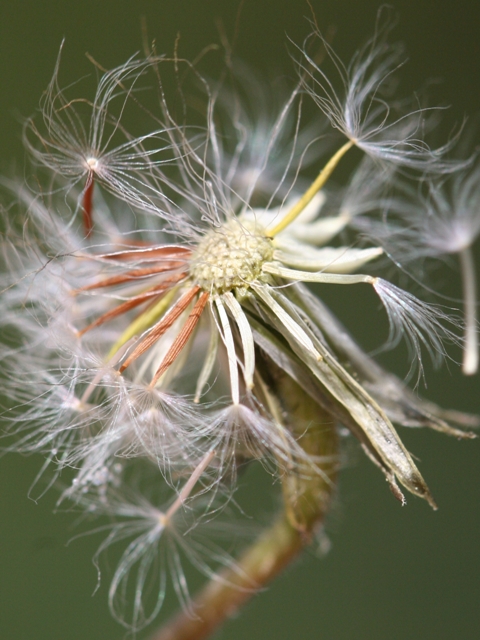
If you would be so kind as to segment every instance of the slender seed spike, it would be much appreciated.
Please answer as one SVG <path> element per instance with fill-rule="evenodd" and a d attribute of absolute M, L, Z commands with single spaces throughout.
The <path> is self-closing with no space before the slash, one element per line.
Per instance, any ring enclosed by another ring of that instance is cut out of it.
<path fill-rule="evenodd" d="M 184 347 L 195 328 L 202 314 L 210 294 L 207 292 L 203 292 L 191 312 L 184 326 L 181 331 L 177 336 L 174 341 L 156 372 L 149 386 L 153 388 L 159 379 L 168 368 L 175 360 Z"/>
<path fill-rule="evenodd" d="M 294 221 L 311 201 L 316 194 L 325 184 L 342 158 L 348 150 L 354 146 L 354 142 L 350 140 L 341 147 L 330 159 L 321 171 L 315 180 L 303 195 L 297 203 L 276 226 L 266 232 L 268 237 L 273 237 L 283 230 Z"/>
<path fill-rule="evenodd" d="M 132 270 L 124 275 L 118 275 L 109 277 L 77 289 L 74 293 L 89 291 L 101 288 L 122 284 L 156 275 L 183 266 L 183 263 L 174 262 L 170 262 L 166 264 L 157 266 Z M 186 275 L 185 273 L 181 273 L 174 278 L 177 281 Z"/>
<path fill-rule="evenodd" d="M 198 481 L 201 477 L 212 461 L 216 454 L 216 450 L 209 450 L 199 464 L 194 470 L 189 478 L 179 493 L 178 497 L 176 499 L 164 514 L 165 521 L 167 521 L 174 516 L 174 515 L 178 510 L 183 505 Z"/>
<path fill-rule="evenodd" d="M 177 293 L 177 287 L 174 287 L 162 297 L 151 307 L 147 309 L 130 324 L 110 350 L 108 358 L 110 357 L 124 344 L 133 336 L 141 334 L 155 323 L 165 312 Z"/>
<path fill-rule="evenodd" d="M 141 248 L 128 250 L 123 250 L 111 253 L 97 255 L 99 259 L 116 261 L 121 262 L 131 260 L 141 262 L 155 261 L 162 258 L 168 258 L 172 260 L 185 261 L 191 256 L 191 249 L 184 247 L 175 245 L 159 246 L 145 246 L 145 243 L 139 241 L 133 242 L 129 240 L 128 245 L 138 246 Z"/>
<path fill-rule="evenodd" d="M 201 288 L 195 285 L 193 288 L 186 292 L 166 314 L 144 337 L 122 365 L 119 370 L 120 374 L 135 360 L 151 347 L 172 325 L 175 321 L 183 312 Z"/>
<path fill-rule="evenodd" d="M 85 233 L 85 238 L 89 238 L 93 230 L 93 218 L 92 214 L 93 198 L 93 192 L 94 184 L 93 173 L 89 173 L 87 179 L 83 197 L 83 201 L 82 205 L 83 209 L 83 221 Z"/>
<path fill-rule="evenodd" d="M 111 320 L 120 315 L 140 305 L 155 296 L 159 297 L 164 292 L 165 286 L 159 286 L 150 289 L 142 294 L 134 297 L 117 306 L 113 309 L 105 313 L 100 316 L 86 327 L 77 333 L 79 337 L 80 337 L 94 328 L 100 326 L 106 322 Z"/>

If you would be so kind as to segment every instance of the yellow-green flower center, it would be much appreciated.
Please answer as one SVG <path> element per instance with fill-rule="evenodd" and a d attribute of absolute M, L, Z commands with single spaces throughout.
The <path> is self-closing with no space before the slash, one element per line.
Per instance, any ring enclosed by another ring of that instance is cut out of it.
<path fill-rule="evenodd" d="M 220 227 L 209 232 L 197 247 L 192 259 L 191 274 L 196 283 L 203 289 L 212 293 L 223 293 L 235 288 L 248 287 L 249 283 L 262 278 L 262 265 L 273 258 L 273 248 L 271 240 L 265 236 L 264 229 L 257 224 L 249 221 L 241 222 L 237 220 L 231 220 Z"/>

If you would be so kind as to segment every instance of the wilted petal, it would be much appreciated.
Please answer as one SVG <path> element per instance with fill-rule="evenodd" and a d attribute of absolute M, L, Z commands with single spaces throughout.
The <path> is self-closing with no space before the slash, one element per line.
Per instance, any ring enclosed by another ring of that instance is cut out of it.
<path fill-rule="evenodd" d="M 435 503 L 424 480 L 408 452 L 403 445 L 395 429 L 385 413 L 372 397 L 354 380 L 334 357 L 330 351 L 309 329 L 293 305 L 282 295 L 276 292 L 275 297 L 281 305 L 310 338 L 321 356 L 320 360 L 309 359 L 304 363 L 315 376 L 330 397 L 329 407 L 324 407 L 340 419 L 368 449 L 384 471 L 392 485 L 394 475 L 406 489 L 414 494 L 424 498 L 435 508 Z M 291 348 L 301 359 L 305 360 L 305 352 L 291 336 L 283 333 Z M 267 310 L 267 315 L 270 321 L 277 330 L 281 330 L 281 323 L 271 310 Z M 393 484 L 392 489 L 398 498 L 398 489 Z"/>
<path fill-rule="evenodd" d="M 480 417 L 456 411 L 450 411 L 442 409 L 433 403 L 419 397 L 407 387 L 405 383 L 393 374 L 384 369 L 360 348 L 340 322 L 319 299 L 312 294 L 306 287 L 300 283 L 290 287 L 290 296 L 294 296 L 295 303 L 320 327 L 330 347 L 341 363 L 348 363 L 349 368 L 354 370 L 356 377 L 381 406 L 391 420 L 403 426 L 420 427 L 428 427 L 459 438 L 476 438 L 473 432 L 451 427 L 450 422 L 464 428 L 475 428 L 480 426 Z"/>
<path fill-rule="evenodd" d="M 289 250 L 283 251 L 275 251 L 274 258 L 280 262 L 291 267 L 313 271 L 321 271 L 327 273 L 336 273 L 347 274 L 357 270 L 365 264 L 381 255 L 384 249 L 378 248 L 371 248 L 363 249 L 343 247 L 335 248 L 327 247 L 319 249 L 300 247 L 300 245 L 294 253 L 293 246 Z"/>

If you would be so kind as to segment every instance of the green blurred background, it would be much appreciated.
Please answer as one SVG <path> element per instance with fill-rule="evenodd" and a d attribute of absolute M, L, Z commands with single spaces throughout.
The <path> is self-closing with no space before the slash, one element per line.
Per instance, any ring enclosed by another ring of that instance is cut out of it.
<path fill-rule="evenodd" d="M 478 442 L 457 442 L 434 432 L 402 431 L 406 444 L 420 458 L 420 465 L 441 509 L 435 513 L 414 497 L 404 509 L 392 497 L 379 472 L 355 448 L 341 476 L 339 495 L 326 528 L 333 547 L 322 559 L 312 549 L 265 592 L 255 598 L 237 618 L 230 621 L 217 636 L 224 639 L 387 640 L 472 640 L 480 637 L 480 447 Z M 0 0 L 0 171 L 7 175 L 24 173 L 24 157 L 21 141 L 21 118 L 32 114 L 51 75 L 61 39 L 66 36 L 62 77 L 66 83 L 92 70 L 83 53 L 88 52 L 107 68 L 117 65 L 142 47 L 140 18 L 145 15 L 150 37 L 156 37 L 158 52 L 171 52 L 177 32 L 181 34 L 180 54 L 192 59 L 203 46 L 218 40 L 218 21 L 230 36 L 237 30 L 236 52 L 255 68 L 273 73 L 293 75 L 286 45 L 286 35 L 299 43 L 308 32 L 309 5 L 301 0 L 246 0 L 239 15 L 239 0 L 82 0 L 76 3 L 66 0 Z M 124 630 L 111 619 L 106 602 L 107 572 L 102 588 L 91 598 L 97 575 L 90 561 L 100 539 L 83 538 L 65 546 L 75 532 L 74 514 L 52 514 L 55 496 L 49 494 L 37 504 L 26 497 L 41 460 L 10 455 L 0 459 L 0 640 L 113 640 L 125 637 Z M 446 116 L 448 125 L 480 111 L 480 1 L 398 0 L 393 5 L 399 20 L 391 39 L 404 41 L 411 60 L 401 73 L 405 88 L 416 88 L 429 79 L 437 80 L 430 92 L 438 103 L 452 105 Z M 370 0 L 311 0 L 321 29 L 336 27 L 335 48 L 345 59 L 372 33 L 379 2 Z M 480 412 L 479 376 L 464 380 L 453 364 L 437 373 L 428 372 L 428 396 L 445 406 Z M 372 315 L 356 313 L 354 318 L 343 316 L 345 323 L 354 323 L 366 346 L 374 346 L 377 336 L 369 332 Z M 383 359 L 399 372 L 405 371 L 400 358 L 391 355 Z M 458 286 L 456 275 L 450 273 L 452 291 Z M 346 298 L 336 303 L 340 314 Z"/>

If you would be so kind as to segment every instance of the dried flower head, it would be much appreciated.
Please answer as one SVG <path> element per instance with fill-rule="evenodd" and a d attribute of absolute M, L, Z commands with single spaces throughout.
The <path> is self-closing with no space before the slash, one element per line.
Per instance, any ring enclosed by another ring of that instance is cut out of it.
<path fill-rule="evenodd" d="M 207 548 L 187 545 L 190 536 L 204 523 L 217 528 L 224 508 L 234 491 L 239 466 L 255 459 L 282 482 L 289 525 L 308 539 L 331 495 L 338 466 L 337 425 L 350 429 L 387 479 L 395 496 L 405 504 L 400 485 L 435 508 L 434 498 L 393 425 L 425 426 L 459 437 L 473 437 L 465 428 L 479 424 L 475 417 L 444 411 L 420 398 L 363 352 L 323 303 L 303 284 L 371 286 L 379 297 L 391 326 L 390 347 L 404 338 L 419 369 L 425 348 L 437 361 L 446 355 L 445 342 L 461 343 L 461 322 L 441 307 L 424 302 L 375 273 L 384 248 L 356 232 L 355 218 L 386 209 L 385 191 L 399 166 L 448 173 L 454 165 L 442 157 L 449 145 L 433 152 L 420 138 L 423 110 L 403 115 L 389 124 L 389 105 L 379 98 L 380 85 L 397 64 L 397 52 L 376 36 L 346 69 L 328 49 L 347 90 L 343 103 L 331 90 L 330 79 L 306 53 L 300 80 L 327 118 L 318 125 L 303 122 L 303 96 L 297 85 L 267 123 L 264 111 L 255 123 L 249 108 L 229 109 L 241 101 L 234 89 L 205 80 L 191 64 L 175 59 L 174 69 L 193 74 L 203 89 L 205 124 L 188 126 L 189 104 L 183 95 L 184 75 L 178 89 L 179 118 L 160 81 L 167 60 L 153 56 L 144 61 L 135 58 L 101 76 L 87 127 L 80 118 L 77 101 L 68 99 L 58 85 L 59 65 L 42 104 L 45 131 L 29 120 L 28 145 L 36 161 L 53 174 L 51 190 L 38 195 L 9 182 L 25 212 L 20 233 L 7 224 L 3 242 L 4 280 L 0 326 L 14 344 L 3 346 L 2 363 L 10 406 L 8 412 L 15 450 L 44 453 L 54 483 L 60 470 L 74 469 L 74 481 L 60 495 L 91 514 L 117 518 L 99 551 L 120 540 L 130 538 L 110 587 L 110 605 L 115 616 L 135 630 L 153 620 L 165 594 L 166 576 L 153 565 L 160 556 L 173 572 L 173 585 L 186 607 L 189 598 L 175 544 L 209 577 L 214 573 L 198 554 Z M 127 133 L 121 118 L 126 105 L 137 101 L 136 88 L 147 78 L 161 95 L 153 132 L 135 138 Z M 354 146 L 383 161 L 381 171 L 363 163 L 351 178 L 344 201 L 326 183 L 343 157 Z M 140 475 L 143 464 L 173 496 L 165 508 L 129 484 L 132 464 Z M 329 158 L 318 134 L 329 122 L 349 138 Z M 154 573 L 158 596 L 150 613 L 146 610 L 142 592 Z M 307 189 L 304 167 L 315 163 L 323 169 Z M 229 553 L 209 549 L 217 565 L 232 564 Z M 229 580 L 237 584 L 245 571 L 239 566 Z M 267 143 L 258 157 L 258 136 Z M 126 139 L 112 149 L 118 135 Z M 130 594 L 133 603 L 122 612 Z"/>

